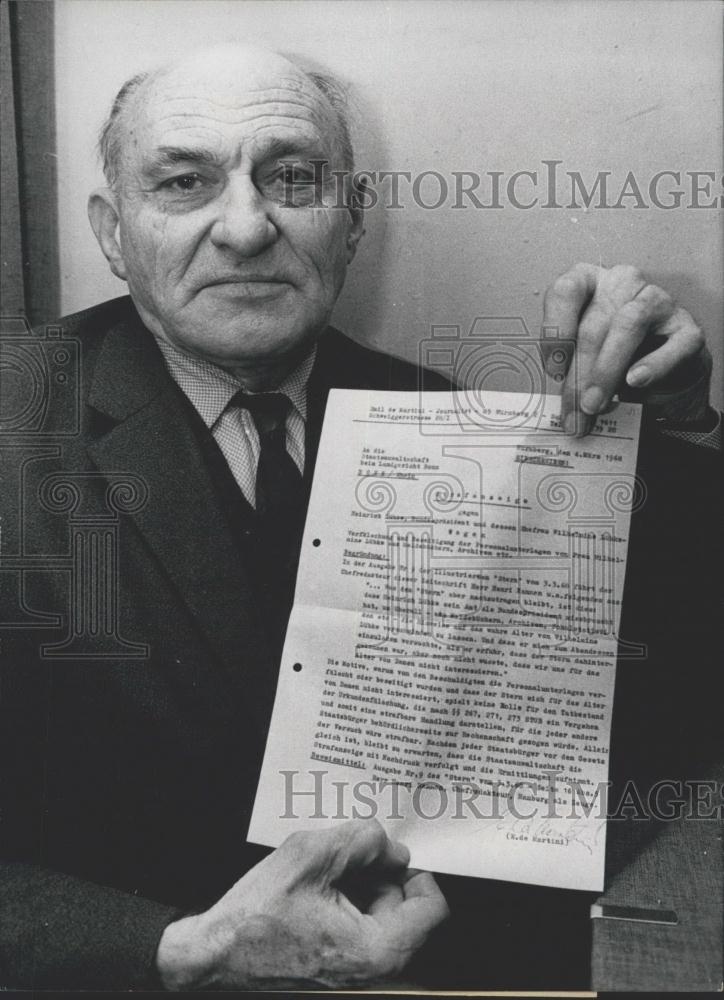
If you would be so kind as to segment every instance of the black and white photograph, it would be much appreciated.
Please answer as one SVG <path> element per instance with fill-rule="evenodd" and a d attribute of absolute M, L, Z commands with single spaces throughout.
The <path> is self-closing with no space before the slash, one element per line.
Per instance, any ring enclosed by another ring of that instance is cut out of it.
<path fill-rule="evenodd" d="M 1 18 L 0 475 L 0 990 L 19 998 L 182 992 L 585 996 L 622 992 L 721 992 L 724 987 L 724 788 L 722 594 L 724 347 L 723 6 L 716 0 L 2 0 Z"/>

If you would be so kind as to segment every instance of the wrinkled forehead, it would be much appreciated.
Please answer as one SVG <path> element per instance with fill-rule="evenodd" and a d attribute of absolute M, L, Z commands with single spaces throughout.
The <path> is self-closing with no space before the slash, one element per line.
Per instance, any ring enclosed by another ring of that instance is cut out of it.
<path fill-rule="evenodd" d="M 286 60 L 280 59 L 267 64 L 258 61 L 228 63 L 212 67 L 202 66 L 179 67 L 159 74 L 148 84 L 139 99 L 130 145 L 142 162 L 162 147 L 192 147 L 198 145 L 216 152 L 220 159 L 245 157 L 256 159 L 264 156 L 267 149 L 279 150 L 287 146 L 291 156 L 297 150 L 302 154 L 314 153 L 336 161 L 340 154 L 335 114 L 326 97 L 306 75 Z"/>

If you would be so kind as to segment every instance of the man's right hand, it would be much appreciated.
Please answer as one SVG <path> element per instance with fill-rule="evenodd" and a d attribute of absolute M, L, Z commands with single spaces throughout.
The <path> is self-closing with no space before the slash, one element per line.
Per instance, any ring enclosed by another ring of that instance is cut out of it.
<path fill-rule="evenodd" d="M 408 869 L 409 852 L 402 844 L 389 840 L 379 822 L 354 820 L 319 832 L 294 833 L 274 852 L 248 872 L 211 909 L 168 925 L 157 950 L 156 965 L 163 985 L 169 990 L 361 986 L 397 975 L 449 910 L 431 874 Z"/>

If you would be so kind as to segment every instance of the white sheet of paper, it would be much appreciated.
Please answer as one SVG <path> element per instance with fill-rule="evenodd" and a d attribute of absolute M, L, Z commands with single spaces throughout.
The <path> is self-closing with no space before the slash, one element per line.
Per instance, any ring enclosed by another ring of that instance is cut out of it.
<path fill-rule="evenodd" d="M 631 508 L 644 500 L 635 473 L 641 407 L 625 403 L 598 419 L 592 434 L 578 441 L 561 433 L 558 397 L 489 392 L 420 393 L 333 390 L 328 401 L 272 720 L 249 833 L 250 841 L 277 847 L 291 832 L 373 815 L 411 850 L 411 866 L 441 872 L 595 891 L 603 889 L 609 736 L 617 646 Z"/>

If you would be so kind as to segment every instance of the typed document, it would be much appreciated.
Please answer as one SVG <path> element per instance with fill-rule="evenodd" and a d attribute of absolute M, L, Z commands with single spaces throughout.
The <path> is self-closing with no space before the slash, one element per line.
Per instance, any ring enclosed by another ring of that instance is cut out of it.
<path fill-rule="evenodd" d="M 315 829 L 355 817 L 377 817 L 390 835 L 408 844 L 413 867 L 448 873 L 595 891 L 603 889 L 606 797 L 611 713 L 631 512 L 646 499 L 635 473 L 641 407 L 626 402 L 598 418 L 592 432 L 579 440 L 561 432 L 560 397 L 489 392 L 385 392 L 334 390 L 329 398 L 305 530 L 293 610 L 285 644 L 272 720 L 249 835 L 252 841 L 276 847 L 296 829 Z"/>

